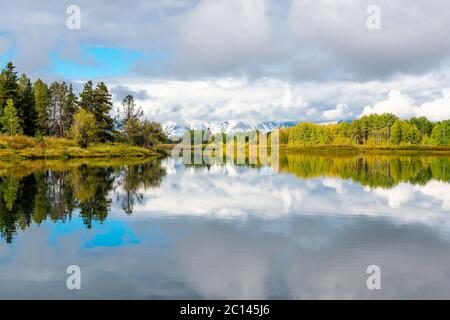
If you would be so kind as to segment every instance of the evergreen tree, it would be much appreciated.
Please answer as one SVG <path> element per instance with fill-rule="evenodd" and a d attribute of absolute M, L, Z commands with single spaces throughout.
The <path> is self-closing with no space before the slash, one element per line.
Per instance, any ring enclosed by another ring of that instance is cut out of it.
<path fill-rule="evenodd" d="M 36 132 L 41 135 L 47 135 L 49 132 L 49 116 L 50 96 L 48 88 L 46 84 L 42 80 L 38 79 L 34 84 L 34 95 L 36 115 Z"/>
<path fill-rule="evenodd" d="M 12 62 L 8 62 L 8 63 L 4 69 L 2 69 L 0 76 L 0 112 L 4 108 L 8 99 L 12 99 L 14 103 L 16 102 L 18 93 L 17 74 L 15 67 Z"/>
<path fill-rule="evenodd" d="M 80 94 L 80 97 L 79 106 L 92 113 L 94 109 L 94 92 L 93 85 L 92 81 L 89 81 L 84 85 L 83 90 Z"/>
<path fill-rule="evenodd" d="M 112 107 L 111 95 L 108 90 L 107 86 L 102 82 L 98 83 L 94 90 L 92 81 L 88 81 L 85 85 L 80 95 L 80 101 L 79 106 L 93 114 L 95 118 L 98 130 L 98 135 L 99 141 L 104 142 L 112 140 L 113 136 L 114 121 L 110 114 Z"/>
<path fill-rule="evenodd" d="M 78 100 L 76 95 L 74 94 L 72 84 L 69 84 L 66 93 L 65 101 L 62 112 L 62 123 L 63 129 L 66 134 L 68 133 L 73 124 L 74 118 L 74 116 L 78 108 Z"/>
<path fill-rule="evenodd" d="M 136 139 L 132 137 L 137 136 L 140 129 L 140 122 L 143 115 L 143 111 L 139 106 L 137 109 L 134 99 L 133 95 L 128 95 L 122 100 L 121 107 L 122 108 L 118 108 L 116 124 L 117 131 L 115 132 L 116 136 L 115 140 L 131 143 Z"/>
<path fill-rule="evenodd" d="M 111 141 L 113 136 L 114 122 L 110 114 L 113 106 L 112 102 L 112 98 L 106 85 L 102 82 L 97 84 L 97 85 L 94 91 L 94 107 L 92 111 L 95 118 L 98 129 L 99 141 L 104 142 Z"/>
<path fill-rule="evenodd" d="M 18 82 L 18 95 L 16 108 L 19 116 L 21 118 L 23 131 L 24 135 L 34 136 L 36 129 L 36 122 L 37 116 L 35 108 L 35 101 L 34 96 L 33 87 L 29 78 L 24 74 L 20 78 Z"/>
<path fill-rule="evenodd" d="M 143 115 L 143 112 L 141 108 L 136 106 L 133 95 L 127 95 L 122 101 L 122 107 L 119 111 L 121 126 L 125 125 L 126 122 L 131 119 L 141 119 Z"/>

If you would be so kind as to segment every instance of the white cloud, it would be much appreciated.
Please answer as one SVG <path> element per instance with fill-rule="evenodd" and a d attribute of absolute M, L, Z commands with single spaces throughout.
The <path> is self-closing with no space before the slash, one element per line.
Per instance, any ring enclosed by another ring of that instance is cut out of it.
<path fill-rule="evenodd" d="M 138 104 L 143 107 L 146 116 L 159 121 L 171 121 L 188 124 L 193 121 L 216 121 L 231 120 L 251 122 L 260 122 L 269 120 L 310 121 L 327 121 L 351 119 L 363 114 L 391 112 L 405 118 L 413 116 L 427 115 L 433 120 L 441 120 L 450 118 L 447 107 L 448 95 L 445 90 L 448 86 L 446 77 L 439 80 L 430 75 L 417 77 L 403 76 L 381 82 L 364 82 L 336 81 L 331 83 L 325 82 L 292 82 L 278 78 L 270 77 L 251 81 L 245 78 L 236 77 L 203 79 L 195 81 L 189 80 L 178 80 L 135 78 L 118 78 L 107 81 L 108 86 L 112 88 L 119 86 L 137 94 Z M 120 90 L 113 90 L 114 100 L 118 105 L 123 98 Z M 380 98 L 380 93 L 388 93 L 387 98 Z M 335 109 L 330 109 L 329 105 L 335 105 Z M 418 100 L 424 103 L 419 107 Z"/>
<path fill-rule="evenodd" d="M 433 121 L 450 120 L 450 89 L 442 89 L 442 96 L 433 100 L 422 103 L 419 107 L 416 100 L 407 95 L 402 93 L 398 90 L 391 90 L 389 93 L 388 98 L 375 104 L 374 106 L 366 106 L 363 111 L 362 115 L 392 113 L 402 118 L 409 119 L 407 118 L 424 116 Z"/>
<path fill-rule="evenodd" d="M 332 120 L 343 120 L 353 116 L 353 113 L 349 110 L 349 106 L 345 104 L 338 104 L 335 109 L 328 110 L 324 112 L 323 113 L 323 117 L 327 120 L 331 121 Z"/>
<path fill-rule="evenodd" d="M 156 81 L 151 79 L 126 82 L 126 87 L 135 92 L 146 92 L 153 99 L 138 101 L 143 108 L 146 116 L 161 121 L 169 120 L 188 123 L 201 120 L 240 120 L 254 122 L 259 122 L 269 120 L 304 120 L 307 116 L 310 107 L 306 102 L 298 86 L 290 86 L 288 82 L 277 79 L 263 79 L 251 82 L 244 79 L 232 78 L 225 78 L 197 81 L 176 81 L 168 80 Z M 114 100 L 118 103 L 123 97 L 115 95 Z M 122 80 L 117 80 L 109 84 L 113 87 Z"/>
<path fill-rule="evenodd" d="M 389 93 L 388 98 L 375 104 L 373 107 L 367 105 L 363 110 L 362 115 L 392 113 L 402 118 L 410 118 L 414 115 L 415 105 L 415 101 L 407 95 L 403 94 L 397 90 L 391 90 Z"/>
<path fill-rule="evenodd" d="M 423 104 L 414 111 L 417 116 L 424 116 L 433 121 L 437 121 L 445 119 L 450 119 L 450 89 L 446 89 L 442 91 L 442 97 L 429 102 Z"/>

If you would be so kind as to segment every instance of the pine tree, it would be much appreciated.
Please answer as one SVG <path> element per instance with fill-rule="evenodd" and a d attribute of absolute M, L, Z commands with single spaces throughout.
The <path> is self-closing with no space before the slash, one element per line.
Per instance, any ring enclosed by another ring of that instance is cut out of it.
<path fill-rule="evenodd" d="M 49 116 L 50 96 L 48 88 L 46 84 L 42 80 L 38 79 L 34 84 L 34 97 L 35 101 L 36 123 L 36 132 L 41 135 L 47 135 L 49 132 Z"/>
<path fill-rule="evenodd" d="M 108 90 L 107 86 L 103 82 L 99 82 L 94 91 L 94 104 L 92 112 L 96 120 L 99 132 L 99 140 L 102 142 L 111 141 L 113 136 L 114 121 L 110 115 L 113 106 L 112 101 L 111 95 Z"/>
<path fill-rule="evenodd" d="M 22 122 L 23 133 L 26 135 L 33 136 L 36 130 L 36 121 L 37 117 L 35 109 L 35 104 L 33 88 L 30 80 L 24 73 L 18 81 L 18 95 L 16 107 L 18 115 L 21 118 Z"/>
<path fill-rule="evenodd" d="M 92 81 L 88 81 L 84 86 L 83 90 L 80 94 L 80 97 L 79 106 L 92 113 L 94 108 L 94 92 L 93 85 Z"/>
<path fill-rule="evenodd" d="M 129 120 L 133 118 L 136 119 L 141 119 L 143 115 L 143 111 L 140 107 L 136 107 L 136 104 L 132 95 L 127 95 L 122 101 L 122 107 L 119 111 L 121 124 L 122 126 Z"/>
<path fill-rule="evenodd" d="M 2 126 L 3 130 L 3 132 L 10 136 L 23 133 L 20 124 L 20 118 L 18 117 L 16 108 L 14 107 L 14 103 L 12 99 L 8 99 L 5 107 L 0 118 L 0 122 Z"/>
<path fill-rule="evenodd" d="M 143 112 L 141 108 L 136 106 L 133 95 L 127 95 L 122 101 L 122 106 L 118 110 L 118 116 L 115 126 L 119 130 L 115 132 L 116 136 L 115 140 L 121 141 L 125 141 L 129 142 L 130 138 L 129 134 L 134 135 L 136 134 L 132 132 L 133 128 L 138 128 L 139 126 L 136 127 L 134 124 L 139 124 L 143 116 Z"/>
<path fill-rule="evenodd" d="M 66 136 L 69 132 L 69 131 L 72 126 L 74 119 L 74 115 L 76 112 L 78 108 L 78 103 L 77 96 L 74 94 L 72 84 L 69 84 L 66 94 L 65 101 L 62 112 L 62 121 L 63 129 Z"/>
<path fill-rule="evenodd" d="M 109 114 L 112 108 L 111 96 L 105 84 L 101 81 L 94 89 L 92 81 L 88 81 L 85 85 L 80 95 L 80 99 L 79 106 L 94 115 L 96 122 L 99 141 L 103 142 L 112 140 L 112 134 L 114 125 L 114 121 Z"/>
<path fill-rule="evenodd" d="M 6 66 L 1 72 L 0 77 L 0 112 L 4 108 L 8 99 L 12 99 L 14 103 L 16 102 L 18 93 L 17 76 L 17 72 L 15 71 L 15 67 L 11 61 Z"/>

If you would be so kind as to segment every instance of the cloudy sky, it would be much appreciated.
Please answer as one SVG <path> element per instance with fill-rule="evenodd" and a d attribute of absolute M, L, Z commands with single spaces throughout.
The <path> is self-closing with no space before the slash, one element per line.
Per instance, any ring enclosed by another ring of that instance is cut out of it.
<path fill-rule="evenodd" d="M 245 120 L 249 121 L 282 120 L 298 121 L 305 120 L 320 122 L 350 119 L 365 114 L 391 111 L 404 118 L 424 115 L 435 121 L 450 118 L 450 37 L 450 2 L 443 0 L 420 1 L 416 0 L 285 0 L 195 0 L 180 1 L 170 0 L 96 1 L 78 0 L 60 1 L 0 0 L 0 64 L 13 60 L 20 72 L 26 72 L 34 79 L 41 77 L 48 81 L 66 79 L 80 88 L 84 80 L 105 81 L 110 87 L 117 105 L 124 95 L 132 92 L 149 117 L 161 121 L 189 122 L 199 120 Z M 67 20 L 72 15 L 66 9 L 71 5 L 77 5 L 81 10 L 80 29 L 67 29 Z M 369 28 L 373 23 L 379 17 L 379 28 Z M 373 10 L 375 4 L 380 9 L 378 17 Z"/>

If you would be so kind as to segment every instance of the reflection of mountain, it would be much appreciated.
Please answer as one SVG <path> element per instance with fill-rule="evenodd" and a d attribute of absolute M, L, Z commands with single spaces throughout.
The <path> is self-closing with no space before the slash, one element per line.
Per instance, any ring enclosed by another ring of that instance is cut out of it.
<path fill-rule="evenodd" d="M 233 134 L 235 133 L 255 130 L 259 130 L 263 132 L 269 132 L 277 128 L 281 128 L 294 126 L 296 122 L 284 121 L 268 121 L 252 124 L 242 121 L 207 121 L 197 122 L 189 125 L 179 124 L 172 121 L 163 123 L 163 129 L 167 136 L 171 138 L 181 137 L 188 131 L 192 129 L 197 130 L 205 130 L 210 129 L 212 134 L 221 133 Z"/>
<path fill-rule="evenodd" d="M 146 163 L 125 165 L 120 167 L 103 164 L 103 166 L 82 164 L 73 166 L 66 164 L 70 169 L 63 170 L 53 169 L 40 170 L 30 173 L 31 167 L 26 170 L 22 166 L 18 172 L 10 168 L 8 175 L 0 177 L 0 232 L 7 242 L 11 242 L 17 229 L 25 229 L 33 223 L 40 224 L 48 219 L 52 221 L 63 221 L 71 218 L 74 212 L 77 210 L 87 228 L 91 228 L 94 221 L 104 221 L 109 213 L 112 201 L 110 192 L 114 191 L 122 206 L 123 210 L 128 213 L 132 212 L 134 203 L 143 198 L 139 189 L 159 186 L 165 173 L 158 160 Z M 27 172 L 21 176 L 20 172 Z"/>

